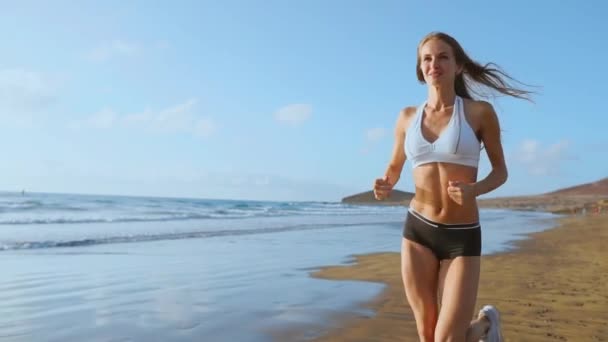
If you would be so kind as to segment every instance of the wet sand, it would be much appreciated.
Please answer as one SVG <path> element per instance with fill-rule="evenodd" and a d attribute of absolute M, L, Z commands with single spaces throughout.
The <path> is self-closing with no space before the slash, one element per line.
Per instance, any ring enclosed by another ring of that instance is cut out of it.
<path fill-rule="evenodd" d="M 608 215 L 569 216 L 559 219 L 557 227 L 543 232 L 531 234 L 529 239 L 518 242 L 516 250 L 482 257 L 480 285 L 476 309 L 488 303 L 496 305 L 502 313 L 503 333 L 506 341 L 608 341 Z M 385 283 L 387 287 L 378 297 L 364 305 L 377 313 L 372 317 L 335 317 L 334 329 L 321 336 L 317 341 L 417 341 L 414 319 L 405 297 L 400 272 L 400 257 L 398 253 L 380 253 L 357 256 L 355 264 L 344 266 L 331 266 L 314 273 L 315 277 L 338 280 L 359 280 Z"/>

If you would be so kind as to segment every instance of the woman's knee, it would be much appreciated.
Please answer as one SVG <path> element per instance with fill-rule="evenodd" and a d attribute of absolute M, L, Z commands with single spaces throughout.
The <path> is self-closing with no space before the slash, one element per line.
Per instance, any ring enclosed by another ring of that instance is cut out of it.
<path fill-rule="evenodd" d="M 438 317 L 438 310 L 436 298 L 429 289 L 418 288 L 412 284 L 406 287 L 405 291 L 407 300 L 415 318 L 416 325 L 420 340 L 423 341 L 434 341 L 434 332 Z"/>
<path fill-rule="evenodd" d="M 432 308 L 420 309 L 414 310 L 414 314 L 416 321 L 417 330 L 421 341 L 430 342 L 434 341 L 435 332 L 437 320 L 437 312 Z"/>

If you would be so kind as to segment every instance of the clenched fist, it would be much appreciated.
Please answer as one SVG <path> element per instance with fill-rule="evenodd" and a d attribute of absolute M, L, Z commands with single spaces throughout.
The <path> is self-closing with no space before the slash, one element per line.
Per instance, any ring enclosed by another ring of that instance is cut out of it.
<path fill-rule="evenodd" d="M 373 186 L 374 195 L 377 200 L 382 200 L 388 198 L 392 189 L 392 185 L 390 184 L 388 176 L 384 176 L 383 178 L 379 178 L 375 180 L 374 187 Z"/>
<path fill-rule="evenodd" d="M 447 191 L 450 198 L 460 205 L 473 199 L 476 197 L 475 192 L 474 186 L 470 184 L 465 183 L 458 181 L 449 181 Z"/>

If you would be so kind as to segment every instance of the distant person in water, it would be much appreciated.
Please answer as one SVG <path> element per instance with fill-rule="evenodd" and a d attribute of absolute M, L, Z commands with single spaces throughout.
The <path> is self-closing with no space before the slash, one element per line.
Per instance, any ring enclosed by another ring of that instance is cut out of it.
<path fill-rule="evenodd" d="M 416 72 L 418 80 L 429 88 L 427 98 L 422 105 L 407 107 L 401 110 L 396 121 L 394 145 L 390 162 L 384 176 L 374 182 L 374 193 L 377 200 L 386 199 L 400 177 L 406 158 L 412 162 L 415 191 L 404 225 L 401 253 L 401 270 L 406 297 L 415 317 L 418 334 L 421 341 L 502 341 L 499 313 L 495 306 L 485 305 L 472 322 L 480 277 L 481 231 L 476 197 L 494 190 L 506 182 L 508 173 L 504 158 L 498 117 L 490 103 L 473 99 L 470 92 L 476 89 L 486 89 L 517 98 L 527 99 L 530 92 L 512 87 L 508 82 L 511 78 L 493 64 L 481 65 L 470 58 L 454 38 L 444 33 L 433 32 L 424 37 L 418 46 Z M 478 181 L 478 165 L 483 144 L 492 168 L 487 177 Z"/>

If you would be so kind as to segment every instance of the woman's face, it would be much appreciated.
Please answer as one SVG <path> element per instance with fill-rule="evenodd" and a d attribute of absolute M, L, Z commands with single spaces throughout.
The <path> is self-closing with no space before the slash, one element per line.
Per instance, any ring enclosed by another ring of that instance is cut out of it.
<path fill-rule="evenodd" d="M 420 50 L 420 68 L 426 83 L 430 85 L 438 86 L 444 84 L 454 84 L 455 76 L 461 72 L 461 68 L 457 65 L 451 46 L 439 39 L 431 39 L 424 43 Z"/>

